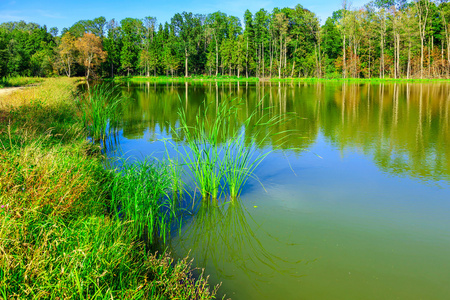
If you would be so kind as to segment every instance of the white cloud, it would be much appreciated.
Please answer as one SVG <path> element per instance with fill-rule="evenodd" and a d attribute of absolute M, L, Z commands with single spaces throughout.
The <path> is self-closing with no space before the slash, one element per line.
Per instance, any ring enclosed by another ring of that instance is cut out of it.
<path fill-rule="evenodd" d="M 0 14 L 0 22 L 4 22 L 15 21 L 26 20 L 30 18 L 22 11 L 12 10 L 2 10 Z"/>
<path fill-rule="evenodd" d="M 41 16 L 48 18 L 58 19 L 62 19 L 66 18 L 59 13 L 54 13 L 44 10 L 39 10 L 41 9 L 37 10 L 36 9 L 36 14 L 37 13 Z"/>

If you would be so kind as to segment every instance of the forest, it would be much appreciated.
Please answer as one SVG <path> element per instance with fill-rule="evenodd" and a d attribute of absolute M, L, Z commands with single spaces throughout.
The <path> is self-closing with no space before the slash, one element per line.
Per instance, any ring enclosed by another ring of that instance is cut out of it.
<path fill-rule="evenodd" d="M 359 8 L 353 8 L 345 0 L 340 10 L 336 11 L 322 23 L 315 13 L 306 9 L 299 4 L 293 8 L 276 8 L 271 12 L 261 9 L 254 13 L 246 10 L 242 20 L 219 11 L 205 15 L 188 12 L 176 13 L 169 22 L 158 23 L 156 17 L 128 18 L 118 21 L 114 19 L 107 21 L 104 17 L 78 21 L 69 28 L 48 28 L 44 25 L 23 22 L 8 22 L 0 24 L 0 77 L 11 76 L 38 76 L 47 77 L 59 75 L 84 76 L 89 79 L 136 75 L 147 76 L 221 76 L 277 78 L 450 78 L 450 4 L 445 1 L 415 0 L 375 0 Z"/>

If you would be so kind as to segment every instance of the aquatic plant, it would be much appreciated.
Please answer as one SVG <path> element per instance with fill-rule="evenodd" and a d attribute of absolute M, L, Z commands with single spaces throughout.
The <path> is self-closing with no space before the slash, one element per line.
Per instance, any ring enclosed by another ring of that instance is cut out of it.
<path fill-rule="evenodd" d="M 180 121 L 179 127 L 172 129 L 175 142 L 169 141 L 176 151 L 179 158 L 189 170 L 192 179 L 204 199 L 208 198 L 217 199 L 220 195 L 228 190 L 231 198 L 235 198 L 240 194 L 245 183 L 265 157 L 276 148 L 262 152 L 258 149 L 270 138 L 286 133 L 286 131 L 275 132 L 273 129 L 275 125 L 287 120 L 286 115 L 278 115 L 271 118 L 268 113 L 270 108 L 263 108 L 259 104 L 254 111 L 249 113 L 243 124 L 236 125 L 237 116 L 244 102 L 241 100 L 235 99 L 230 101 L 223 101 L 216 107 L 212 118 L 209 114 L 209 110 L 213 108 L 205 104 L 204 108 L 198 112 L 195 118 L 195 126 L 188 125 L 186 113 L 181 107 L 178 113 Z M 245 132 L 247 127 L 252 127 L 252 134 L 248 136 Z M 278 148 L 284 144 L 280 141 Z"/>
<path fill-rule="evenodd" d="M 120 88 L 108 83 L 103 83 L 94 86 L 88 89 L 87 93 L 82 94 L 79 98 L 78 102 L 80 110 L 81 110 L 83 123 L 89 134 L 95 141 L 105 141 L 108 135 L 112 134 L 113 135 L 117 132 L 121 114 L 121 104 L 127 99 L 120 93 Z"/>
<path fill-rule="evenodd" d="M 113 176 L 111 187 L 111 208 L 112 212 L 118 219 L 131 222 L 131 230 L 138 236 L 143 238 L 152 244 L 155 238 L 161 240 L 164 244 L 169 235 L 172 222 L 176 219 L 176 204 L 170 194 L 173 186 L 172 174 L 167 164 L 153 160 L 146 159 L 143 161 L 139 161 L 132 163 L 124 162 Z"/>

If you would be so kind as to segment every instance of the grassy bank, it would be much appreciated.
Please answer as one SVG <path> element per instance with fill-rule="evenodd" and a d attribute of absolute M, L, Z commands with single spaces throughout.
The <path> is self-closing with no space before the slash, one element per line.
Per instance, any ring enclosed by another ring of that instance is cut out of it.
<path fill-rule="evenodd" d="M 260 81 L 257 77 L 253 77 L 245 78 L 247 77 L 227 76 L 201 76 L 197 76 L 187 77 L 181 77 L 159 76 L 148 76 L 150 77 L 142 76 L 136 76 L 122 77 L 118 76 L 114 78 L 114 82 L 131 82 L 137 83 L 141 82 L 162 83 L 172 82 L 176 83 L 193 82 L 191 83 L 202 82 L 256 82 Z"/>
<path fill-rule="evenodd" d="M 0 88 L 11 87 L 16 87 L 39 83 L 43 81 L 43 79 L 38 77 L 28 77 L 16 76 L 14 77 L 8 77 L 0 78 Z"/>
<path fill-rule="evenodd" d="M 367 78 L 369 79 L 363 78 L 266 78 L 248 77 L 250 78 L 233 76 L 205 76 L 181 77 L 153 76 L 146 77 L 144 76 L 132 76 L 128 77 L 115 77 L 114 82 L 123 82 L 140 83 L 144 82 L 159 83 L 182 83 L 187 82 L 191 83 L 204 82 L 305 82 L 309 83 L 322 82 L 337 82 L 344 83 L 342 82 L 357 83 L 387 83 L 396 82 L 400 83 L 405 82 L 413 82 L 417 83 L 424 82 L 449 82 L 449 79 L 443 79 L 435 78 L 437 79 L 427 78 L 422 79 L 416 78 L 407 79 L 405 78 Z"/>
<path fill-rule="evenodd" d="M 0 98 L 0 299 L 54 299 L 58 298 L 71 299 L 103 298 L 114 299 L 214 299 L 215 290 L 211 290 L 204 279 L 191 277 L 190 263 L 187 259 L 174 263 L 169 256 L 151 253 L 143 235 L 157 238 L 164 236 L 158 224 L 153 233 L 149 235 L 149 223 L 142 225 L 132 212 L 147 222 L 153 220 L 156 225 L 160 219 L 149 219 L 160 207 L 166 188 L 161 188 L 161 194 L 136 194 L 137 186 L 152 191 L 151 184 L 158 184 L 155 178 L 161 178 L 156 165 L 136 166 L 117 172 L 105 170 L 98 146 L 87 142 L 82 116 L 75 103 L 76 79 L 59 78 L 44 80 L 40 86 L 24 89 Z M 117 212 L 125 205 L 124 199 L 142 199 L 143 195 L 155 203 L 156 209 L 142 204 L 147 210 Z M 144 177 L 146 184 L 142 185 Z"/>
<path fill-rule="evenodd" d="M 416 83 L 425 82 L 449 82 L 449 79 L 444 79 L 434 78 L 436 79 L 428 78 L 421 79 L 419 78 L 409 78 L 411 79 L 403 78 L 280 78 L 273 78 L 269 80 L 272 82 L 309 82 L 313 83 L 318 82 L 327 82 L 350 83 L 395 83 L 412 82 Z"/>

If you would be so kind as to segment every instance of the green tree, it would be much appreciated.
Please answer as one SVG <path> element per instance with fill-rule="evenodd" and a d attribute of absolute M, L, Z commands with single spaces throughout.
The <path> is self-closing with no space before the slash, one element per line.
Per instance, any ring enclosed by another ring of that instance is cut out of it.
<path fill-rule="evenodd" d="M 336 71 L 334 62 L 342 53 L 342 39 L 336 24 L 336 20 L 330 17 L 329 16 L 323 26 L 321 31 L 323 43 L 322 44 L 322 50 L 325 56 L 325 63 L 326 73 L 333 73 Z"/>
<path fill-rule="evenodd" d="M 120 34 L 120 28 L 119 23 L 113 19 L 108 22 L 106 26 L 107 30 L 107 36 L 104 40 L 104 48 L 107 53 L 107 59 L 105 63 L 107 70 L 111 77 L 114 77 L 116 70 L 120 68 L 121 64 L 120 59 L 121 50 L 122 46 L 122 42 Z"/>
<path fill-rule="evenodd" d="M 177 38 L 177 43 L 179 43 L 184 52 L 185 64 L 185 77 L 188 77 L 188 69 L 189 57 L 197 53 L 198 48 L 197 45 L 199 39 L 202 31 L 202 26 L 200 18 L 200 15 L 195 15 L 190 12 L 184 12 L 181 14 L 176 13 L 172 19 L 171 18 L 171 23 L 174 33 Z"/>
<path fill-rule="evenodd" d="M 258 77 L 265 76 L 265 54 L 266 43 L 268 38 L 269 32 L 269 15 L 267 11 L 261 8 L 255 15 L 253 21 L 254 36 L 254 40 L 256 51 L 256 59 L 257 63 L 256 76 Z"/>
<path fill-rule="evenodd" d="M 8 63 L 8 54 L 7 41 L 8 41 L 6 29 L 0 28 L 0 78 L 1 78 L 6 76 L 8 71 L 7 67 Z"/>
<path fill-rule="evenodd" d="M 140 49 L 140 44 L 142 40 L 142 35 L 144 31 L 142 20 L 130 18 L 126 18 L 121 21 L 121 34 L 122 46 L 120 54 L 121 65 L 122 69 L 126 71 L 128 76 L 131 71 L 136 69 L 138 65 L 138 57 Z"/>
<path fill-rule="evenodd" d="M 208 34 L 210 34 L 212 38 L 211 44 L 214 49 L 214 54 L 208 56 L 208 63 L 211 68 L 214 64 L 215 70 L 215 75 L 218 76 L 219 64 L 219 49 L 226 34 L 227 26 L 227 15 L 219 11 L 208 15 L 206 19 L 206 27 Z"/>
<path fill-rule="evenodd" d="M 255 43 L 254 39 L 255 37 L 253 22 L 253 16 L 249 10 L 246 10 L 244 15 L 244 19 L 245 29 L 243 35 L 244 35 L 245 45 L 245 65 L 246 75 L 247 79 L 250 73 L 256 68 L 255 63 L 254 57 L 252 54 L 256 51 L 254 47 Z"/>

